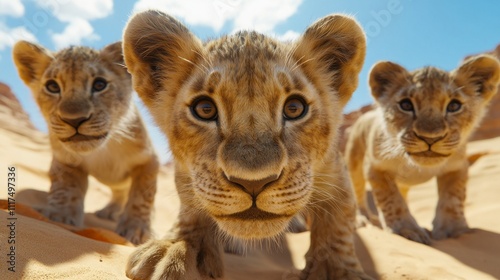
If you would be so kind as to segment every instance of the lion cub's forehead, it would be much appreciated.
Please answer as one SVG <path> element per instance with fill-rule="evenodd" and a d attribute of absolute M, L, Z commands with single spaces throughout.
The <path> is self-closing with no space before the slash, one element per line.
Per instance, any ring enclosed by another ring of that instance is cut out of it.
<path fill-rule="evenodd" d="M 417 87 L 431 90 L 434 89 L 439 89 L 446 85 L 450 85 L 450 78 L 449 73 L 440 69 L 433 67 L 428 66 L 417 70 L 412 73 L 413 82 Z"/>
<path fill-rule="evenodd" d="M 452 79 L 449 73 L 443 70 L 433 67 L 428 66 L 414 71 L 412 74 L 412 83 L 414 87 L 415 97 L 419 97 L 429 100 L 434 97 L 438 97 L 438 93 L 452 93 L 455 89 Z"/>
<path fill-rule="evenodd" d="M 204 71 L 193 84 L 193 91 L 198 92 L 208 85 L 215 85 L 217 85 L 221 80 L 226 87 L 236 87 L 239 94 L 248 95 L 263 95 L 272 94 L 276 87 L 284 88 L 285 92 L 300 91 L 304 88 L 304 83 L 303 78 L 297 69 L 292 69 L 296 63 L 290 53 L 291 49 L 290 44 L 283 43 L 259 33 L 251 31 L 242 31 L 233 35 L 225 36 L 215 40 L 207 42 L 205 46 L 206 55 L 205 62 L 206 69 L 210 69 L 210 71 Z M 208 91 L 211 92 L 210 86 L 208 86 Z M 217 73 L 214 78 L 213 72 Z"/>
<path fill-rule="evenodd" d="M 65 77 L 72 79 L 78 79 L 78 76 L 86 73 L 92 76 L 99 76 L 104 74 L 102 67 L 97 67 L 100 60 L 99 51 L 86 47 L 76 46 L 72 46 L 58 52 L 54 55 L 54 59 L 44 75 L 48 78 Z"/>
<path fill-rule="evenodd" d="M 55 58 L 62 61 L 79 60 L 94 60 L 98 58 L 100 53 L 96 50 L 87 47 L 79 46 L 71 46 L 69 47 L 61 50 L 55 54 Z"/>
<path fill-rule="evenodd" d="M 206 44 L 206 48 L 210 56 L 214 59 L 222 61 L 232 61 L 236 62 L 241 61 L 245 61 L 272 60 L 274 61 L 281 58 L 284 54 L 284 48 L 285 44 L 277 41 L 274 39 L 253 31 L 240 31 L 233 35 L 228 35 L 212 41 L 210 41 Z"/>
<path fill-rule="evenodd" d="M 246 76 L 272 75 L 276 66 L 285 64 L 288 45 L 277 41 L 274 39 L 252 31 L 244 31 L 231 35 L 225 36 L 207 43 L 206 48 L 208 59 L 213 67 L 223 67 L 227 76 L 231 76 L 235 78 L 242 78 Z"/>

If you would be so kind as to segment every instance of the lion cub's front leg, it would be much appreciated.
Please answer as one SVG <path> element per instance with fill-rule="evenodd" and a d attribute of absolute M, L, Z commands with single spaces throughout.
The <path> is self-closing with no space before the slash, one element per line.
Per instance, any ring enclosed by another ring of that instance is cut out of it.
<path fill-rule="evenodd" d="M 320 173 L 325 174 L 337 174 L 335 179 L 331 176 L 320 176 L 315 178 L 315 189 L 311 200 L 310 215 L 312 219 L 311 230 L 311 244 L 309 250 L 306 255 L 306 266 L 302 272 L 301 279 L 313 280 L 340 279 L 373 279 L 364 273 L 355 254 L 354 241 L 354 234 L 356 222 L 356 205 L 353 193 L 351 188 L 345 171 L 339 168 L 338 172 Z M 340 162 L 336 166 L 342 166 Z"/>
<path fill-rule="evenodd" d="M 377 206 L 381 211 L 383 216 L 384 228 L 389 230 L 394 233 L 413 241 L 425 244 L 430 244 L 430 238 L 426 231 L 419 226 L 411 214 L 403 197 L 399 191 L 393 177 L 386 173 L 376 170 L 372 168 L 369 172 L 369 182 L 370 182 Z"/>
<path fill-rule="evenodd" d="M 222 249 L 216 238 L 215 227 L 208 217 L 202 217 L 197 214 L 189 213 L 191 210 L 187 209 L 179 214 L 180 220 L 174 229 L 173 238 L 167 238 L 160 240 L 151 240 L 141 246 L 130 256 L 126 271 L 127 277 L 134 279 L 157 279 L 182 280 L 215 279 L 223 277 Z"/>
<path fill-rule="evenodd" d="M 452 172 L 441 175 L 437 177 L 438 187 L 439 199 L 433 224 L 432 237 L 435 239 L 441 239 L 449 237 L 457 237 L 463 233 L 470 231 L 464 215 L 464 203 L 466 196 L 466 187 L 468 176 L 468 168 L 466 166 L 461 170 Z"/>
<path fill-rule="evenodd" d="M 83 226 L 83 219 L 84 199 L 88 186 L 88 173 L 80 168 L 67 165 L 60 162 L 54 158 L 52 162 L 49 174 L 51 181 L 51 185 L 48 197 L 48 206 L 41 209 L 42 214 L 54 221 L 77 226 Z"/>
<path fill-rule="evenodd" d="M 146 164 L 135 168 L 132 173 L 132 182 L 129 193 L 127 202 L 124 210 L 119 219 L 116 231 L 118 233 L 135 244 L 141 244 L 150 238 L 151 234 L 150 226 L 151 224 L 151 214 L 154 202 L 154 198 L 157 188 L 156 180 L 157 182 L 158 164 L 156 157 Z"/>

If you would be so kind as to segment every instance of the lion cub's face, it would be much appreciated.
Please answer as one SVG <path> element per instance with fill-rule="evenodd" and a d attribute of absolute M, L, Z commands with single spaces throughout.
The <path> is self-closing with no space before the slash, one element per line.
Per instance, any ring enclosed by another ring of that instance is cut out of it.
<path fill-rule="evenodd" d="M 282 232 L 292 217 L 306 207 L 311 193 L 314 167 L 328 160 L 334 141 L 342 109 L 357 84 L 357 75 L 364 57 L 364 36 L 358 25 L 351 19 L 339 16 L 326 19 L 310 28 L 296 44 L 284 44 L 254 32 L 242 32 L 203 44 L 176 20 L 159 12 L 152 11 L 136 15 L 125 29 L 124 42 L 125 61 L 133 76 L 135 88 L 167 136 L 176 161 L 177 173 L 177 186 L 183 202 L 197 207 L 211 216 L 223 231 L 232 236 L 248 239 L 270 237 Z M 149 40 L 142 40 L 145 35 Z"/>
<path fill-rule="evenodd" d="M 494 57 L 484 55 L 468 59 L 458 68 L 450 73 L 431 67 L 427 67 L 411 72 L 406 71 L 402 66 L 389 62 L 380 62 L 373 67 L 370 76 L 370 85 L 374 96 L 378 103 L 383 109 L 387 130 L 392 136 L 397 138 L 409 158 L 418 165 L 436 165 L 444 163 L 458 148 L 465 143 L 472 130 L 483 116 L 486 104 L 496 92 L 496 87 L 499 76 L 499 63 Z"/>
<path fill-rule="evenodd" d="M 123 65 L 121 46 L 119 42 L 108 46 L 101 51 L 97 51 L 86 47 L 70 47 L 53 54 L 42 47 L 21 40 L 14 47 L 14 59 L 20 75 L 23 80 L 30 88 L 48 124 L 49 131 L 52 139 L 58 141 L 66 148 L 73 151 L 83 153 L 91 151 L 103 145 L 113 132 L 114 127 L 127 110 L 130 103 L 131 93 L 131 83 L 129 75 Z"/>
<path fill-rule="evenodd" d="M 178 106 L 173 108 L 176 121 L 172 124 L 173 136 L 172 146 L 185 160 L 192 175 L 192 187 L 196 199 L 218 223 L 223 230 L 235 236 L 251 235 L 256 238 L 270 236 L 283 230 L 290 218 L 303 208 L 308 201 L 312 183 L 311 164 L 327 151 L 332 135 L 335 120 L 328 116 L 325 102 L 321 102 L 319 94 L 306 80 L 304 74 L 286 67 L 271 67 L 279 61 L 260 62 L 250 61 L 239 61 L 239 68 L 228 61 L 221 61 L 209 73 L 195 70 L 194 78 L 186 83 L 180 93 Z M 259 71 L 262 76 L 258 84 L 251 81 L 252 77 L 242 73 L 248 71 Z M 251 56 L 253 46 L 249 46 L 242 55 Z M 243 40 L 248 40 L 252 34 L 241 34 Z M 325 116 L 321 122 L 318 116 Z"/>

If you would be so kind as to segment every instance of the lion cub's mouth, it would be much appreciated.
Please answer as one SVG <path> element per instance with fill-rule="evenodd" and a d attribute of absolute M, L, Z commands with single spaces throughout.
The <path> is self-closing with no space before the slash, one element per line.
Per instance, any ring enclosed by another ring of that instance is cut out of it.
<path fill-rule="evenodd" d="M 409 153 L 411 152 L 407 153 L 412 156 L 429 157 L 437 158 L 441 158 L 451 156 L 448 154 L 443 154 L 431 151 L 428 150 L 428 151 L 413 153 Z"/>
<path fill-rule="evenodd" d="M 287 215 L 283 215 L 272 213 L 265 211 L 262 210 L 254 206 L 253 206 L 248 209 L 241 212 L 236 213 L 228 215 L 223 215 L 216 217 L 219 218 L 226 219 L 251 220 L 270 220 L 289 217 Z"/>
<path fill-rule="evenodd" d="M 108 134 L 109 133 L 105 133 L 101 135 L 95 135 L 97 136 L 90 135 L 86 135 L 78 133 L 77 133 L 70 137 L 66 138 L 59 139 L 63 142 L 78 142 L 95 140 L 99 140 L 105 138 Z"/>

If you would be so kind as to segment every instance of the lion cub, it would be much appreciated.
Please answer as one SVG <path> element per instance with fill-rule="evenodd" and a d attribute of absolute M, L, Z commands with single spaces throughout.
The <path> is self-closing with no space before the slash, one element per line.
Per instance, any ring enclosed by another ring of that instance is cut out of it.
<path fill-rule="evenodd" d="M 126 276 L 135 279 L 210 279 L 223 277 L 222 245 L 225 237 L 249 240 L 271 238 L 283 233 L 294 216 L 300 213 L 311 213 L 311 243 L 301 279 L 367 279 L 355 255 L 353 243 L 356 207 L 354 198 L 341 155 L 336 148 L 337 130 L 341 122 L 341 112 L 357 85 L 357 77 L 363 63 L 365 52 L 365 36 L 359 25 L 349 17 L 333 15 L 321 19 L 308 28 L 299 40 L 293 43 L 282 43 L 255 32 L 240 32 L 203 43 L 176 19 L 158 11 L 147 11 L 133 16 L 125 28 L 123 45 L 126 65 L 132 75 L 134 87 L 168 138 L 175 161 L 176 183 L 181 202 L 181 209 L 176 226 L 167 238 L 148 242 L 131 255 Z"/>
<path fill-rule="evenodd" d="M 41 46 L 20 40 L 13 48 L 13 58 L 21 78 L 30 89 L 48 125 L 49 136 L 53 154 L 53 158 L 50 170 L 51 187 L 48 197 L 48 206 L 41 212 L 52 220 L 79 226 L 83 224 L 84 197 L 88 187 L 88 175 L 92 175 L 101 182 L 111 187 L 113 195 L 111 202 L 103 209 L 95 214 L 101 218 L 116 219 L 123 209 L 115 231 L 135 244 L 143 243 L 150 235 L 150 215 L 156 191 L 156 179 L 159 163 L 140 116 L 132 100 L 131 78 L 124 66 L 120 41 L 110 45 L 99 51 L 84 47 L 71 47 L 52 53 Z"/>
<path fill-rule="evenodd" d="M 392 62 L 380 62 L 372 68 L 369 79 L 369 83 L 378 108 L 364 115 L 353 125 L 346 147 L 346 155 L 349 170 L 361 211 L 367 213 L 365 198 L 365 177 L 370 184 L 377 206 L 381 212 L 383 227 L 393 232 L 414 241 L 426 244 L 430 244 L 430 239 L 426 231 L 418 226 L 408 209 L 405 199 L 409 187 L 437 177 L 439 199 L 433 223 L 432 238 L 439 239 L 457 236 L 469 230 L 464 214 L 464 205 L 468 172 L 468 162 L 466 158 L 466 143 L 468 137 L 484 115 L 487 103 L 497 91 L 497 86 L 500 81 L 500 64 L 493 56 L 481 55 L 466 60 L 455 70 L 449 73 L 432 67 L 427 67 L 411 72 Z"/>

